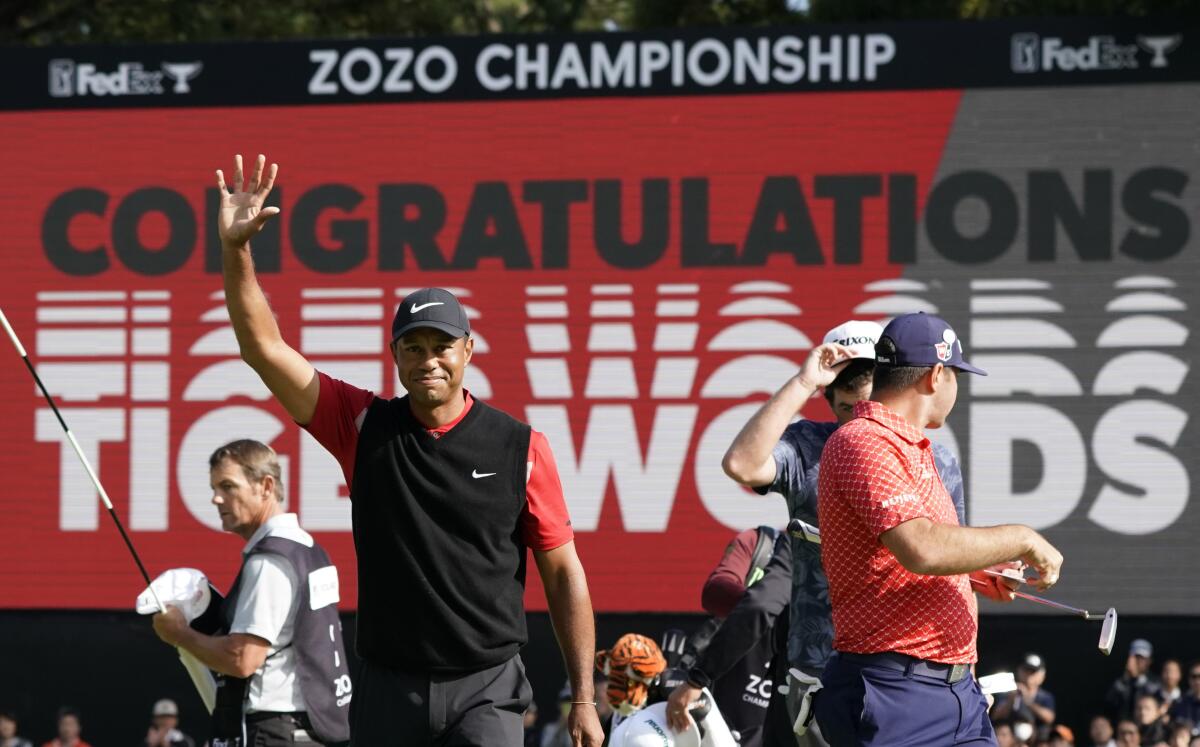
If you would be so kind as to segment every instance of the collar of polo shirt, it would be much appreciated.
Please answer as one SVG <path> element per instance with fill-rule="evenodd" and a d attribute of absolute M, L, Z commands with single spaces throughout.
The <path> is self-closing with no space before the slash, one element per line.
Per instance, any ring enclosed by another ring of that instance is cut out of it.
<path fill-rule="evenodd" d="M 914 427 L 889 408 L 878 402 L 867 400 L 857 402 L 854 411 L 855 417 L 862 417 L 872 420 L 889 429 L 906 441 L 919 447 L 923 448 L 929 445 L 930 441 L 923 431 Z"/>

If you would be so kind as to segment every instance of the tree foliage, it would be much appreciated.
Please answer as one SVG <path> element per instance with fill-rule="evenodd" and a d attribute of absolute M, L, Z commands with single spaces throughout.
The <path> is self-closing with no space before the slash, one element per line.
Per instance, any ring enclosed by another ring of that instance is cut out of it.
<path fill-rule="evenodd" d="M 237 0 L 6 0 L 0 3 L 0 43 L 37 45 L 95 43 L 176 42 L 290 39 L 328 37 L 404 36 L 651 29 L 702 26 L 797 24 L 807 21 L 834 22 L 1073 15 L 1142 15 L 1166 13 L 1200 18 L 1200 3 L 1196 0 L 810 0 L 806 10 L 792 10 L 786 0 L 274 0 L 268 3 L 248 3 Z"/>

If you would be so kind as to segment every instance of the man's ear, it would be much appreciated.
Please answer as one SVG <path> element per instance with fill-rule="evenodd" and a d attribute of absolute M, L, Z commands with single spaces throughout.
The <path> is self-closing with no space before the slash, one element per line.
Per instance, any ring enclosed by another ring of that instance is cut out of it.
<path fill-rule="evenodd" d="M 280 498 L 277 488 L 278 488 L 277 484 L 273 475 L 265 475 L 262 480 L 264 496 L 271 498 L 273 498 L 278 501 Z"/>
<path fill-rule="evenodd" d="M 464 340 L 464 364 L 469 363 L 473 354 L 474 338 L 467 336 Z"/>
<path fill-rule="evenodd" d="M 935 393 L 947 383 L 944 377 L 944 371 L 947 370 L 943 364 L 939 363 L 934 365 L 922 380 L 922 386 L 926 391 L 923 393 L 930 394 Z"/>

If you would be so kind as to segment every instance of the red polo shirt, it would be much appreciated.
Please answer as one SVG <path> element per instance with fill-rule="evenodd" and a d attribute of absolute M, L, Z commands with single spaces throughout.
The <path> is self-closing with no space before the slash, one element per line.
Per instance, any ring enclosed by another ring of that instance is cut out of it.
<path fill-rule="evenodd" d="M 829 440 L 822 455 L 818 486 L 818 510 L 822 535 L 822 559 L 829 583 L 836 651 L 864 654 L 891 651 L 945 663 L 976 662 L 976 603 L 967 575 L 939 576 L 920 575 L 907 571 L 878 538 L 881 534 L 906 521 L 920 517 L 939 523 L 959 525 L 953 503 L 936 471 L 928 437 L 879 402 L 863 401 L 855 405 L 855 419 L 838 429 Z"/>
<path fill-rule="evenodd" d="M 541 551 L 554 549 L 572 541 L 574 537 L 556 464 L 547 439 L 540 431 L 532 430 L 527 459 L 526 502 L 520 518 L 522 540 L 531 549 Z M 369 406 L 376 397 L 373 393 L 319 372 L 320 390 L 316 408 L 310 422 L 302 427 L 333 455 L 342 468 L 346 485 L 350 486 L 353 478 L 358 444 L 358 436 Z M 439 438 L 463 420 L 475 399 L 464 389 L 466 406 L 455 421 L 427 431 Z"/>

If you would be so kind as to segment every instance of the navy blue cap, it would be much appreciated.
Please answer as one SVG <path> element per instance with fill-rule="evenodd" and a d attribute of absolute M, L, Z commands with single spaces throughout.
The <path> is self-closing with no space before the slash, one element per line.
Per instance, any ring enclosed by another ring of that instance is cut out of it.
<path fill-rule="evenodd" d="M 424 327 L 440 330 L 456 338 L 464 337 L 470 334 L 470 324 L 465 310 L 455 296 L 447 290 L 439 288 L 423 288 L 409 294 L 401 303 L 398 308 L 392 324 L 392 342 L 413 329 Z"/>
<path fill-rule="evenodd" d="M 969 364 L 963 358 L 962 343 L 953 329 L 946 321 L 935 315 L 918 312 L 895 317 L 885 328 L 876 346 L 876 361 L 879 365 L 930 367 L 938 364 L 979 375 L 987 375 L 985 371 Z"/>

